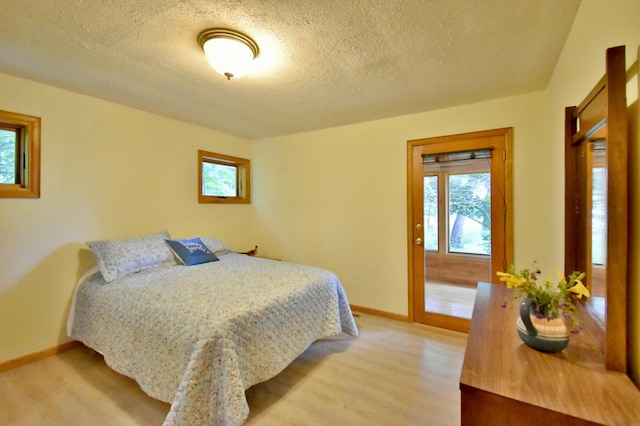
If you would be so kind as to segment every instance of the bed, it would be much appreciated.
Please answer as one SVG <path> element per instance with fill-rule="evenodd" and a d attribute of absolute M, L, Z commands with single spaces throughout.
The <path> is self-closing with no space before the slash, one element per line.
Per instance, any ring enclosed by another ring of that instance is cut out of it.
<path fill-rule="evenodd" d="M 245 390 L 278 374 L 316 340 L 342 333 L 356 337 L 358 333 L 343 287 L 335 274 L 322 269 L 249 256 L 233 252 L 216 239 L 200 239 L 218 260 L 188 266 L 177 262 L 171 250 L 165 252 L 168 234 L 163 233 L 147 238 L 142 244 L 104 248 L 109 242 L 89 243 L 99 264 L 78 282 L 69 317 L 68 330 L 70 337 L 101 353 L 109 367 L 134 379 L 149 396 L 172 404 L 164 425 L 239 425 L 245 421 L 249 412 Z M 143 251 L 143 256 L 137 256 L 135 251 Z"/>

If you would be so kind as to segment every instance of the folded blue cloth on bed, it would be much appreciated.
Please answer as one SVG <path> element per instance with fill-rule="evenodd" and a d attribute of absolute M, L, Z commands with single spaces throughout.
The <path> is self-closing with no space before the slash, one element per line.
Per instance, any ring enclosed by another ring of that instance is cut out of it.
<path fill-rule="evenodd" d="M 165 240 L 178 259 L 185 265 L 190 266 L 219 260 L 219 258 L 204 244 L 200 238 L 191 238 L 193 239 L 173 240 Z"/>

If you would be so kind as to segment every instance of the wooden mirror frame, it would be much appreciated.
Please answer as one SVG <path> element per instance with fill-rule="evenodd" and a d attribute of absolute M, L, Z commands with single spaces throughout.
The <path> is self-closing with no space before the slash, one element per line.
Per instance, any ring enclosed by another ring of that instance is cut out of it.
<path fill-rule="evenodd" d="M 607 369 L 626 373 L 627 367 L 627 271 L 628 223 L 628 154 L 625 46 L 606 49 L 606 73 L 579 106 L 567 107 L 565 111 L 565 272 L 587 271 L 586 281 L 589 288 L 591 280 L 591 187 L 589 142 L 605 138 L 606 152 L 607 190 L 606 290 L 604 336 L 605 365 Z"/>

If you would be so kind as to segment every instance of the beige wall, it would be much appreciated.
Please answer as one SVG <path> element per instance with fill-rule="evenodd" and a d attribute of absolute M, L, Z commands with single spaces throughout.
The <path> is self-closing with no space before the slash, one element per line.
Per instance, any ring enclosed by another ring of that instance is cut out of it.
<path fill-rule="evenodd" d="M 630 341 L 629 364 L 631 368 L 631 375 L 636 384 L 640 385 L 640 302 L 640 266 L 637 261 L 640 257 L 640 174 L 637 169 L 640 163 L 639 130 L 637 61 L 640 42 L 640 0 L 619 0 L 607 2 L 592 0 L 583 0 L 571 31 L 555 70 L 549 86 L 549 126 L 554 143 L 554 151 L 551 157 L 557 178 L 561 180 L 563 154 L 562 141 L 563 121 L 562 117 L 564 106 L 578 105 L 605 72 L 605 52 L 607 48 L 622 45 L 626 46 L 627 69 L 635 63 L 635 76 L 627 85 L 627 98 L 629 106 L 630 130 L 630 192 L 631 204 L 629 213 L 631 242 L 629 255 L 632 260 L 629 273 Z M 564 193 L 556 189 L 554 197 L 559 203 Z"/>
<path fill-rule="evenodd" d="M 256 231 L 259 240 L 271 256 L 322 267 L 335 271 L 342 281 L 352 304 L 402 315 L 408 314 L 406 157 L 407 140 L 506 127 L 514 127 L 515 244 L 516 261 L 527 263 L 536 259 L 544 266 L 557 267 L 562 260 L 562 238 L 548 233 L 548 224 L 562 219 L 562 205 L 555 211 L 546 207 L 550 202 L 548 188 L 553 185 L 545 166 L 550 148 L 546 133 L 544 92 L 530 94 L 448 109 L 253 142 L 254 204 L 258 213 Z"/>
<path fill-rule="evenodd" d="M 198 205 L 197 200 L 197 148 L 246 157 L 250 154 L 249 141 L 55 88 L 0 74 L 0 109 L 42 117 L 42 190 L 40 199 L 0 199 L 0 363 L 55 346 L 67 340 L 63 329 L 76 279 L 95 262 L 83 242 L 88 240 L 126 238 L 144 235 L 166 229 L 175 237 L 198 235 L 217 236 L 237 248 L 249 248 L 253 241 L 246 226 L 253 214 L 251 205 Z"/>

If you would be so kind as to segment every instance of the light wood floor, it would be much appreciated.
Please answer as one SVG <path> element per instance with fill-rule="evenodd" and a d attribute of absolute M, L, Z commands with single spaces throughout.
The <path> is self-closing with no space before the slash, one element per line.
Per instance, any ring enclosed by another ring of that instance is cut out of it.
<path fill-rule="evenodd" d="M 428 312 L 469 319 L 471 319 L 475 300 L 476 288 L 461 285 L 437 283 L 433 282 L 425 282 L 425 311 Z"/>
<path fill-rule="evenodd" d="M 466 334 L 406 323 L 359 313 L 356 319 L 361 335 L 357 340 L 340 336 L 315 343 L 279 375 L 248 390 L 247 397 L 251 412 L 246 425 L 436 425 L 460 425 L 460 398 L 458 386 L 466 339 Z M 170 407 L 145 395 L 134 381 L 114 372 L 106 366 L 101 356 L 87 348 L 81 347 L 0 374 L 0 425 L 39 425 L 161 425 Z"/>

